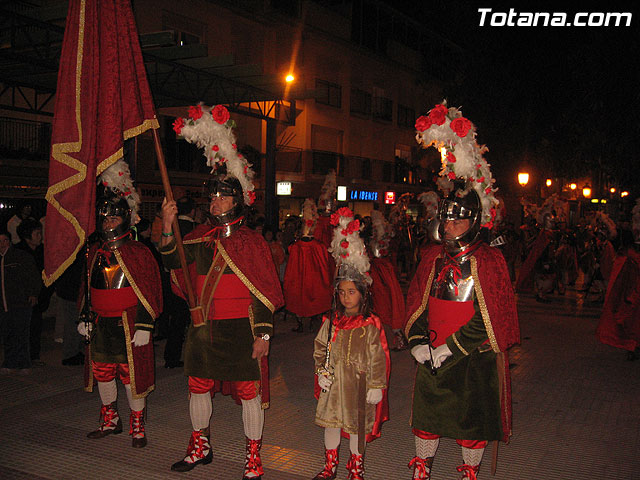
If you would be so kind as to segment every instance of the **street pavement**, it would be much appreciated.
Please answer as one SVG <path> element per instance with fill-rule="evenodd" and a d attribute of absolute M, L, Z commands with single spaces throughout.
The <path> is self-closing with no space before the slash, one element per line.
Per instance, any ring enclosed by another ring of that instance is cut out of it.
<path fill-rule="evenodd" d="M 486 451 L 479 478 L 502 480 L 640 479 L 640 361 L 626 362 L 625 352 L 599 343 L 595 336 L 601 306 L 586 303 L 575 289 L 569 289 L 565 296 L 554 296 L 548 304 L 538 303 L 530 296 L 518 296 L 522 343 L 510 351 L 513 395 L 513 437 L 508 445 L 500 444 L 496 476 L 490 475 L 491 449 Z M 61 366 L 61 345 L 53 342 L 53 330 L 44 331 L 42 359 L 48 364 L 26 376 L 0 375 L 0 479 L 180 479 L 201 478 L 241 480 L 245 446 L 240 409 L 229 397 L 215 396 L 211 426 L 214 461 L 187 473 L 170 472 L 170 465 L 184 456 L 191 430 L 187 396 L 187 380 L 181 369 L 163 369 L 163 341 L 156 344 L 157 388 L 148 398 L 147 431 L 149 442 L 145 449 L 133 449 L 126 428 L 128 409 L 124 389 L 119 385 L 119 408 L 125 424 L 125 433 L 89 441 L 85 434 L 98 426 L 100 402 L 97 391 L 91 394 L 82 390 L 82 367 Z M 310 480 L 323 466 L 323 431 L 313 423 L 314 416 L 312 344 L 314 336 L 305 320 L 305 333 L 292 333 L 293 320 L 283 321 L 279 315 L 270 356 L 271 382 L 271 407 L 267 410 L 262 453 L 266 480 Z M 367 480 L 411 479 L 411 471 L 406 467 L 413 454 L 414 443 L 409 424 L 413 376 L 415 365 L 408 351 L 391 352 L 390 419 L 384 426 L 381 438 L 368 445 L 365 462 Z M 453 480 L 459 477 L 455 467 L 462 463 L 459 448 L 453 439 L 442 439 L 433 467 L 432 480 Z M 347 442 L 342 442 L 338 480 L 346 479 Z"/>

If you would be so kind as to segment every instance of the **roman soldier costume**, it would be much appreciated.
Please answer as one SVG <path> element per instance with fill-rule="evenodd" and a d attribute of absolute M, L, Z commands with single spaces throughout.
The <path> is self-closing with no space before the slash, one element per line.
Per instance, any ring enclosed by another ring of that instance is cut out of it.
<path fill-rule="evenodd" d="M 209 183 L 209 195 L 212 200 L 213 225 L 198 225 L 184 240 L 184 249 L 189 271 L 185 273 L 181 268 L 174 239 L 167 240 L 160 249 L 165 266 L 170 269 L 174 290 L 185 297 L 184 276 L 189 275 L 205 319 L 203 324 L 190 324 L 185 342 L 184 371 L 189 376 L 190 412 L 193 429 L 186 454 L 183 459 L 173 464 L 170 469 L 181 472 L 191 470 L 197 465 L 210 463 L 213 457 L 209 426 L 212 409 L 211 397 L 217 391 L 232 395 L 243 408 L 243 420 L 246 439 L 246 454 L 243 479 L 261 479 L 263 474 L 260 452 L 265 410 L 269 405 L 268 370 L 267 355 L 255 359 L 256 345 L 267 348 L 273 331 L 273 313 L 284 305 L 280 283 L 274 267 L 269 247 L 262 235 L 244 225 L 245 205 L 254 202 L 252 172 L 248 163 L 236 150 L 228 114 L 222 105 L 193 116 L 180 131 L 186 140 L 202 145 L 211 157 L 210 166 L 221 168 Z M 213 202 L 227 201 L 232 198 L 232 207 L 220 213 L 214 213 Z M 172 215 L 163 208 L 163 224 Z M 206 140 L 198 140 L 201 131 L 207 131 Z M 173 232 L 163 232 L 164 237 L 171 237 Z M 213 138 L 215 142 L 212 146 L 205 142 Z"/>
<path fill-rule="evenodd" d="M 392 348 L 394 350 L 405 350 L 408 346 L 403 330 L 406 322 L 404 297 L 398 280 L 396 271 L 389 257 L 389 246 L 391 227 L 380 211 L 373 210 L 371 214 L 373 234 L 370 249 L 370 275 L 372 279 L 371 290 L 373 309 L 380 319 L 382 323 L 392 329 L 394 338 Z"/>
<path fill-rule="evenodd" d="M 116 406 L 117 389 L 115 379 L 116 374 L 125 386 L 131 411 L 130 420 L 130 433 L 134 447 L 144 447 L 147 443 L 144 424 L 145 398 L 155 388 L 153 343 L 149 341 L 154 327 L 154 320 L 162 310 L 161 280 L 158 268 L 153 256 L 146 246 L 131 239 L 130 228 L 131 210 L 125 198 L 111 196 L 98 203 L 98 227 L 102 243 L 91 246 L 88 257 L 90 276 L 89 285 L 91 309 L 95 316 L 95 325 L 89 327 L 84 323 L 79 323 L 79 331 L 85 335 L 91 331 L 85 366 L 85 390 L 91 392 L 96 380 L 103 405 L 100 414 L 101 424 L 98 429 L 89 433 L 87 437 L 95 439 L 122 432 L 122 425 Z M 105 228 L 106 217 L 119 217 L 122 221 L 114 228 Z"/>
<path fill-rule="evenodd" d="M 497 202 L 494 198 L 490 171 L 482 156 L 482 149 L 476 144 L 474 127 L 456 108 L 448 108 L 443 104 L 435 107 L 427 117 L 420 117 L 416 125 L 419 140 L 427 146 L 434 144 L 440 149 L 443 159 L 443 175 L 455 178 L 453 191 L 441 203 L 438 210 L 438 228 L 434 228 L 436 239 L 444 243 L 427 249 L 409 288 L 407 296 L 407 335 L 412 354 L 418 362 L 415 380 L 411 423 L 416 440 L 416 455 L 410 463 L 414 479 L 428 479 L 440 437 L 454 438 L 461 445 L 464 464 L 458 467 L 463 479 L 476 480 L 485 446 L 490 439 L 507 441 L 511 433 L 511 400 L 507 349 L 519 341 L 516 306 L 507 268 L 502 254 L 481 241 L 479 233 L 481 227 L 491 228 Z M 444 227 L 449 221 L 467 228 L 454 235 Z M 472 165 L 472 169 L 464 169 L 466 164 Z"/>
<path fill-rule="evenodd" d="M 299 318 L 319 316 L 330 310 L 333 291 L 334 262 L 329 254 L 325 245 L 313 237 L 313 235 L 318 217 L 314 201 L 309 198 L 304 201 L 303 213 L 302 237 L 289 247 L 289 257 L 285 271 L 283 289 L 286 309 L 297 316 L 299 324 L 297 331 L 302 331 L 302 322 Z"/>

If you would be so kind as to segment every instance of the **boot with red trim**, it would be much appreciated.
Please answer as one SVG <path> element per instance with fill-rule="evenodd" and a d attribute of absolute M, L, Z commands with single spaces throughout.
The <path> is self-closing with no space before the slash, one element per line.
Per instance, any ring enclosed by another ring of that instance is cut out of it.
<path fill-rule="evenodd" d="M 262 443 L 262 439 L 254 440 L 246 438 L 246 454 L 243 478 L 243 480 L 261 480 L 264 473 L 261 460 L 260 451 Z"/>
<path fill-rule="evenodd" d="M 183 460 L 175 463 L 171 466 L 171 471 L 184 472 L 189 471 L 199 464 L 208 464 L 212 462 L 213 456 L 209 438 L 209 429 L 196 430 L 192 432 L 187 451 Z"/>
<path fill-rule="evenodd" d="M 118 414 L 115 402 L 108 405 L 102 405 L 100 412 L 100 426 L 98 429 L 88 433 L 87 437 L 91 439 L 99 439 L 111 434 L 117 434 L 122 433 L 123 428 L 122 426 L 122 422 Z"/>
<path fill-rule="evenodd" d="M 464 464 L 457 467 L 457 471 L 463 473 L 459 480 L 477 480 L 477 476 L 479 471 L 480 465 L 473 466 L 468 464 Z"/>
<path fill-rule="evenodd" d="M 348 462 L 346 466 L 348 473 L 348 480 L 364 480 L 364 458 L 362 454 L 354 454 L 352 453 Z"/>
<path fill-rule="evenodd" d="M 423 458 L 416 456 L 410 462 L 408 466 L 409 468 L 413 467 L 413 473 L 412 480 L 428 480 L 432 477 L 430 475 L 434 458 L 435 457 L 431 457 Z"/>
<path fill-rule="evenodd" d="M 132 448 L 144 448 L 147 444 L 147 440 L 145 432 L 145 409 L 138 411 L 131 410 L 130 417 L 130 429 L 128 434 L 132 436 Z"/>
<path fill-rule="evenodd" d="M 338 457 L 338 449 L 325 449 L 325 465 L 323 470 L 315 476 L 313 480 L 333 480 L 337 477 Z"/>

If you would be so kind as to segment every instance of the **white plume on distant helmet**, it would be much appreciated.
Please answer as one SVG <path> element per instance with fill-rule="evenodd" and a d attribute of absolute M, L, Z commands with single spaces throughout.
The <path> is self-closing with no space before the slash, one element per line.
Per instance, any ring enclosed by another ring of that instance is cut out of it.
<path fill-rule="evenodd" d="M 321 191 L 318 202 L 318 207 L 322 210 L 324 210 L 328 204 L 331 205 L 335 199 L 337 186 L 337 181 L 336 172 L 334 169 L 330 169 L 325 178 Z"/>
<path fill-rule="evenodd" d="M 424 205 L 425 209 L 425 216 L 427 220 L 431 220 L 436 216 L 440 199 L 439 195 L 434 191 L 429 191 L 421 193 L 418 197 L 418 200 Z"/>
<path fill-rule="evenodd" d="M 102 172 L 98 177 L 98 181 L 115 194 L 125 198 L 131 210 L 131 225 L 137 224 L 140 220 L 138 212 L 141 201 L 139 194 L 133 184 L 129 167 L 126 161 L 121 158 Z"/>
<path fill-rule="evenodd" d="M 306 198 L 303 204 L 302 211 L 303 226 L 302 227 L 302 236 L 310 236 L 313 232 L 315 228 L 318 217 L 316 205 L 314 200 L 310 198 Z"/>

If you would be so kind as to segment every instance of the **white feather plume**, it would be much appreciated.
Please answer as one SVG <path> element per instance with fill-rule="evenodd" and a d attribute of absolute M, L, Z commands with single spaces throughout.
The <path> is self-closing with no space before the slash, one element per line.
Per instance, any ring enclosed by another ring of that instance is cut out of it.
<path fill-rule="evenodd" d="M 418 200 L 424 205 L 425 209 L 425 216 L 427 220 L 431 220 L 436 216 L 440 199 L 439 195 L 434 191 L 428 191 L 418 195 Z"/>
<path fill-rule="evenodd" d="M 113 164 L 99 175 L 98 180 L 107 188 L 116 194 L 126 199 L 131 211 L 131 225 L 137 224 L 140 219 L 138 212 L 141 201 L 139 194 L 133 184 L 129 167 L 125 160 L 121 158 Z"/>
<path fill-rule="evenodd" d="M 253 179 L 255 174 L 247 160 L 237 151 L 236 138 L 233 132 L 236 123 L 229 118 L 227 109 L 220 105 L 209 107 L 200 104 L 190 108 L 190 117 L 181 119 L 181 125 L 174 124 L 174 130 L 187 141 L 194 144 L 203 149 L 203 154 L 206 159 L 207 165 L 212 168 L 212 174 L 219 165 L 226 164 L 227 174 L 238 179 L 243 189 L 245 203 L 250 206 L 255 199 Z M 224 115 L 221 119 L 226 119 L 223 124 L 217 121 L 212 112 Z"/>
<path fill-rule="evenodd" d="M 372 280 L 369 274 L 370 266 L 370 262 L 365 247 L 364 243 L 360 236 L 359 232 L 361 227 L 358 220 L 354 220 L 354 213 L 348 208 L 344 207 L 339 209 L 331 217 L 331 224 L 335 226 L 331 247 L 328 249 L 334 258 L 339 272 L 344 267 L 355 271 L 364 278 L 367 283 L 371 284 Z"/>

